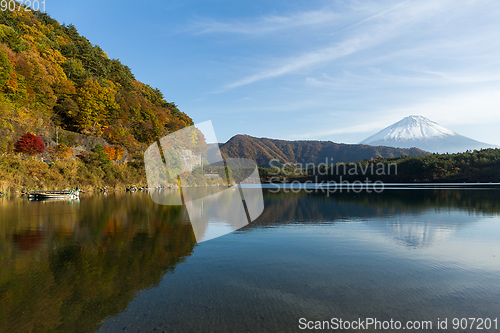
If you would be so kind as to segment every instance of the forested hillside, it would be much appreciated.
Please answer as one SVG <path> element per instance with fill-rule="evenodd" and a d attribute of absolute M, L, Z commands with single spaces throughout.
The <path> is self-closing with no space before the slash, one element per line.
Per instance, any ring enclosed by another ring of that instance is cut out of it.
<path fill-rule="evenodd" d="M 325 163 L 325 159 L 328 159 L 328 163 L 346 162 L 352 162 L 365 159 L 372 159 L 382 157 L 397 157 L 407 155 L 417 156 L 422 155 L 428 155 L 429 153 L 416 148 L 397 148 L 381 146 L 374 146 L 355 144 L 341 144 L 328 141 L 292 141 L 263 138 L 258 138 L 247 135 L 236 135 L 220 147 L 221 152 L 224 156 L 231 157 L 239 157 L 252 159 L 261 167 L 270 167 L 270 161 L 273 159 L 278 160 L 273 162 L 274 165 L 281 165 L 287 163 L 302 163 L 300 164 L 312 163 L 316 164 Z"/>
<path fill-rule="evenodd" d="M 491 182 L 500 183 L 500 149 L 489 148 L 480 150 L 468 151 L 464 153 L 446 154 L 434 154 L 427 156 L 422 156 L 414 157 L 404 156 L 397 158 L 378 159 L 376 163 L 395 163 L 398 167 L 398 171 L 397 175 L 388 175 L 380 178 L 387 182 L 483 182 L 487 183 Z"/>
<path fill-rule="evenodd" d="M 55 127 L 88 135 L 101 137 L 113 144 L 122 145 L 132 152 L 137 151 L 141 144 L 146 144 L 167 133 L 192 124 L 192 120 L 178 109 L 174 103 L 166 101 L 162 93 L 157 89 L 136 80 L 129 67 L 123 64 L 117 59 L 110 59 L 102 49 L 79 34 L 73 25 L 62 25 L 42 12 L 22 11 L 11 11 L 7 10 L 0 13 L 0 127 L 3 131 L 0 147 L 4 153 L 12 148 L 13 141 L 20 136 L 20 131 L 28 129 L 35 132 L 48 127 Z"/>
<path fill-rule="evenodd" d="M 0 192 L 14 192 L 23 189 L 57 189 L 79 185 L 89 189 L 108 185 L 118 187 L 140 183 L 146 186 L 142 152 L 151 142 L 169 133 L 193 124 L 192 119 L 179 110 L 175 103 L 166 101 L 161 91 L 136 80 L 130 69 L 117 59 L 110 59 L 102 49 L 79 34 L 74 25 L 62 25 L 44 13 L 39 12 L 21 10 L 0 12 Z"/>
<path fill-rule="evenodd" d="M 372 182 L 381 181 L 388 183 L 410 183 L 419 182 L 423 183 L 432 182 L 461 183 L 465 182 L 470 183 L 500 183 L 500 149 L 489 149 L 469 151 L 464 153 L 448 154 L 435 154 L 423 156 L 403 156 L 392 158 L 379 158 L 371 160 L 365 160 L 347 164 L 345 168 L 333 166 L 320 166 L 316 168 L 298 169 L 290 167 L 286 169 L 260 168 L 261 181 L 280 181 L 285 178 L 288 182 L 296 180 L 301 182 L 312 181 L 347 181 L 351 182 L 358 181 L 364 182 L 368 180 Z M 373 172 L 372 165 L 376 171 L 380 168 L 386 171 L 390 168 L 393 172 Z"/>

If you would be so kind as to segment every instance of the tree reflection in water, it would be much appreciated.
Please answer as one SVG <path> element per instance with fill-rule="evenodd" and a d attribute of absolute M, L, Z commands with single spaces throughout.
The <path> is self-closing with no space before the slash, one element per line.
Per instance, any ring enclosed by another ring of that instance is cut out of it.
<path fill-rule="evenodd" d="M 193 253 L 195 238 L 185 210 L 179 206 L 164 206 L 155 204 L 146 193 L 83 197 L 80 202 L 30 202 L 19 199 L 0 199 L 0 332 L 87 332 L 97 330 L 106 319 L 123 312 L 141 290 L 158 286 L 165 274 L 173 272 L 176 266 Z M 356 193 L 338 193 L 328 196 L 323 193 L 265 193 L 265 211 L 259 218 L 238 232 L 251 234 L 252 230 L 299 224 L 316 226 L 346 221 L 360 221 L 369 229 L 400 245 L 414 248 L 429 247 L 448 235 L 474 222 L 469 215 L 476 214 L 498 216 L 500 209 L 498 191 L 434 190 L 405 191 L 387 190 L 380 194 Z M 254 284 L 269 279 L 268 273 L 280 280 L 289 271 L 279 269 L 287 266 L 272 266 L 268 271 L 247 275 L 247 269 L 252 263 L 242 261 L 245 245 L 234 251 L 236 266 L 230 265 L 219 272 L 222 276 L 242 274 Z M 327 268 L 337 256 L 312 252 L 317 258 L 307 258 L 311 266 L 317 260 Z M 294 270 L 298 280 L 282 286 L 287 293 L 302 289 L 301 271 Z M 428 221 L 418 217 L 429 212 L 468 212 L 453 215 L 452 220 L 442 214 Z M 241 297 L 227 297 L 227 306 L 246 304 Z M 170 311 L 175 314 L 179 306 L 188 307 L 180 295 Z M 192 318 L 198 318 L 207 313 L 190 309 Z M 261 256 L 266 259 L 272 246 L 264 245 Z M 296 251 L 291 258 L 282 257 L 294 268 Z M 214 282 L 207 282 L 196 288 L 219 286 Z M 289 324 L 293 320 L 285 316 L 281 319 Z M 302 244 L 301 251 L 310 249 L 308 244 Z M 281 238 L 282 244 L 290 244 L 288 238 Z M 267 303 L 263 302 L 261 308 L 268 312 Z M 208 296 L 199 294 L 202 304 Z M 233 290 L 225 285 L 224 293 Z M 260 252 L 254 247 L 250 247 L 252 252 Z M 161 321 L 157 326 L 170 324 Z M 375 271 L 381 277 L 386 273 Z M 265 280 L 257 274 L 266 274 Z M 307 241 L 296 237 L 294 241 Z M 193 261 L 202 259 L 193 256 Z M 168 307 L 162 310 L 168 314 Z M 190 284 L 186 290 L 192 290 Z"/>
<path fill-rule="evenodd" d="M 162 206 L 154 204 L 148 195 L 131 194 L 85 197 L 79 202 L 30 202 L 18 199 L 0 201 L 2 216 L 0 222 L 0 310 L 0 331 L 17 332 L 37 331 L 84 332 L 96 330 L 106 318 L 120 313 L 141 290 L 158 285 L 163 275 L 172 272 L 178 264 L 191 254 L 195 245 L 195 238 L 185 213 L 180 206 Z"/>

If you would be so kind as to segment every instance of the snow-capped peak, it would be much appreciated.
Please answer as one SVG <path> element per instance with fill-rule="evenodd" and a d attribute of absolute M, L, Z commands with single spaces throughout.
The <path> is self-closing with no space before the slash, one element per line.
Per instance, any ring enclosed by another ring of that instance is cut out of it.
<path fill-rule="evenodd" d="M 444 137 L 457 135 L 456 133 L 422 116 L 408 116 L 388 127 L 382 130 L 376 134 L 362 141 L 363 144 L 370 144 L 370 142 L 379 141 L 395 141 L 418 140 Z"/>
<path fill-rule="evenodd" d="M 400 121 L 384 129 L 372 136 L 362 141 L 361 144 L 380 146 L 386 146 L 404 148 L 410 148 L 414 147 L 431 152 L 444 153 L 464 152 L 470 150 L 488 148 L 500 148 L 497 146 L 477 141 L 458 134 L 422 116 L 408 116 Z"/>

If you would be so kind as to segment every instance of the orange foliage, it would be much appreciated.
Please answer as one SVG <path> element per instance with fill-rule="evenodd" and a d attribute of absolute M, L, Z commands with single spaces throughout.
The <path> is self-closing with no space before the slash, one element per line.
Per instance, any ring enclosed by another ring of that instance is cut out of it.
<path fill-rule="evenodd" d="M 123 158 L 124 152 L 124 148 L 120 146 L 105 146 L 104 148 L 104 152 L 108 157 L 111 160 L 119 160 Z"/>

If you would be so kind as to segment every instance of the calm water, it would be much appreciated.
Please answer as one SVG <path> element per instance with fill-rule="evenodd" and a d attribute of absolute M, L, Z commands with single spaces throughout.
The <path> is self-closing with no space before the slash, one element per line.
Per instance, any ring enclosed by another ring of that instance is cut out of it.
<path fill-rule="evenodd" d="M 500 191 L 496 190 L 387 190 L 382 193 L 337 194 L 289 193 L 264 193 L 265 210 L 258 220 L 238 231 L 197 245 L 186 212 L 180 207 L 158 206 L 144 193 L 84 197 L 78 202 L 30 202 L 20 199 L 0 199 L 0 332 L 151 332 L 278 332 L 299 331 L 299 318 L 312 321 L 336 318 L 352 321 L 369 317 L 382 321 L 432 321 L 433 331 L 437 331 L 437 320 L 448 319 L 448 328 L 438 332 L 453 331 L 452 318 L 500 318 Z"/>

